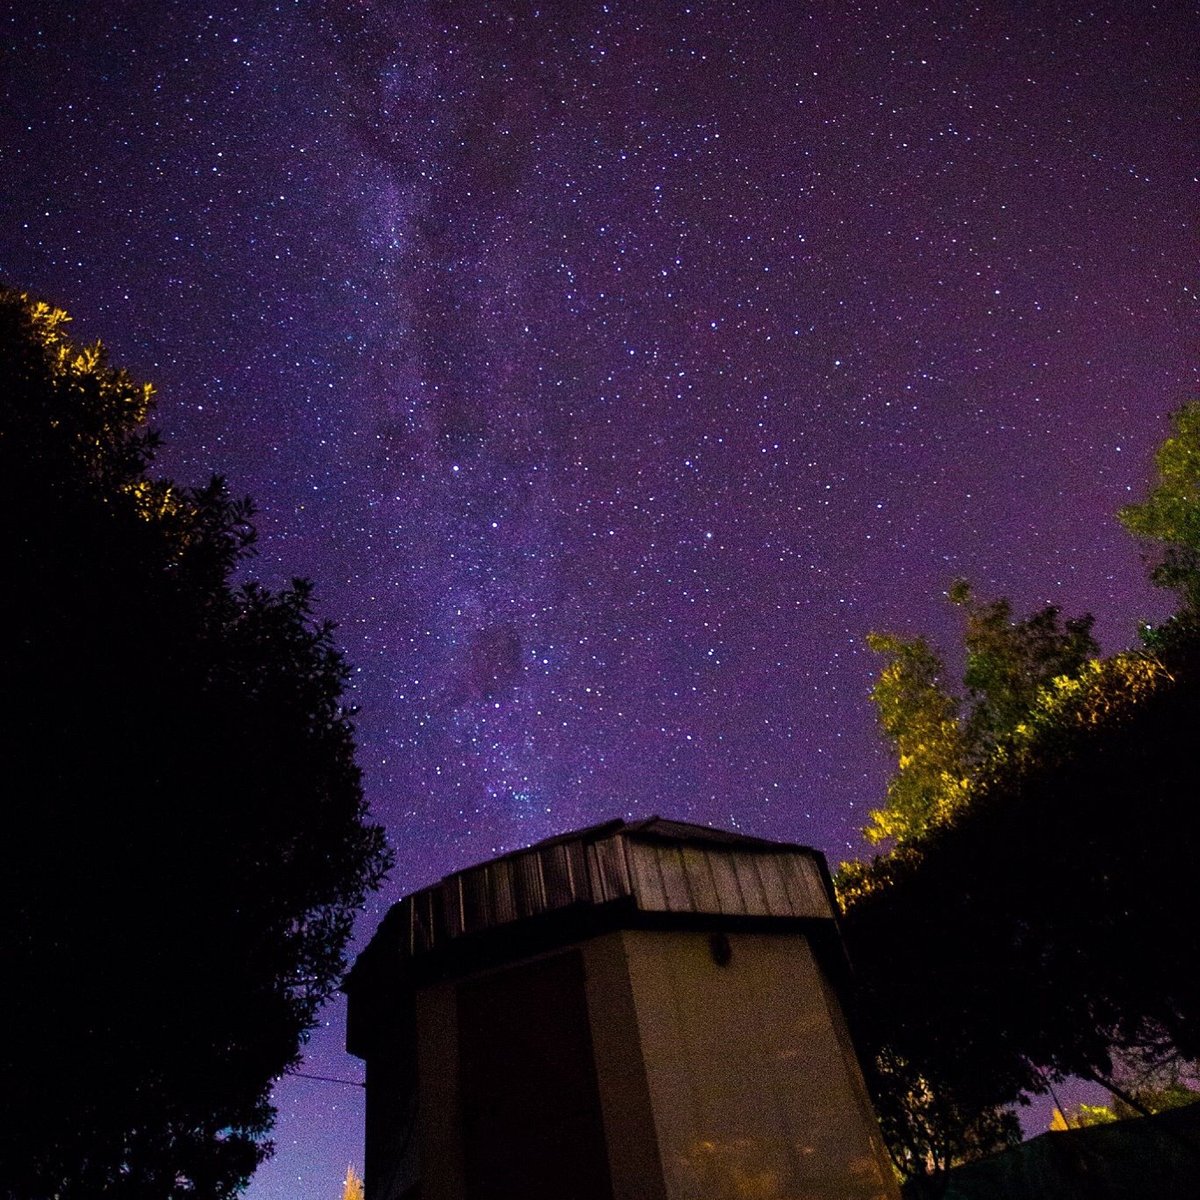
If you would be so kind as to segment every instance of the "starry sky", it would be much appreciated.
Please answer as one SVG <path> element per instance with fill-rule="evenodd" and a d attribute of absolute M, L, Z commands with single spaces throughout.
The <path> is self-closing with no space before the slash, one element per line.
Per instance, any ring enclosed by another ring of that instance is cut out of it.
<path fill-rule="evenodd" d="M 1168 412 L 1195 390 L 1195 10 L 1191 4 L 861 3 L 429 3 L 416 0 L 128 0 L 0 5 L 0 276 L 69 308 L 79 339 L 104 338 L 117 361 L 158 386 L 163 472 L 193 483 L 218 470 L 260 506 L 257 576 L 270 585 L 309 575 L 352 665 L 367 796 L 397 849 L 397 870 L 358 925 L 361 945 L 390 901 L 448 871 L 568 828 L 614 816 L 658 813 L 810 843 L 837 860 L 858 852 L 865 811 L 880 801 L 889 764 L 866 697 L 878 663 L 862 642 L 873 627 L 955 637 L 944 588 L 960 574 L 1025 610 L 1047 601 L 1094 614 L 1106 649 L 1130 643 L 1136 619 L 1165 611 L 1111 513 L 1143 491 Z M 361 1091 L 295 1078 L 279 1086 L 278 1154 L 250 1186 L 251 1200 L 335 1197 L 347 1162 L 361 1165 Z M 336 1004 L 313 1037 L 306 1071 L 357 1080 Z"/>

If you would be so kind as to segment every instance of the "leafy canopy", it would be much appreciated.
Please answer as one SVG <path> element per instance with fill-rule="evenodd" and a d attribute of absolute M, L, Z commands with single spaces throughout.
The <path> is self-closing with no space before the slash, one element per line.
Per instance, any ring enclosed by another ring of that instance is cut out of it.
<path fill-rule="evenodd" d="M 1163 442 L 1156 454 L 1157 480 L 1145 501 L 1122 508 L 1117 516 L 1127 530 L 1150 545 L 1154 555 L 1151 572 L 1151 579 L 1159 585 L 1176 591 L 1185 609 L 1193 613 L 1200 610 L 1200 401 L 1193 400 L 1180 407 L 1171 417 L 1172 432 Z"/>
<path fill-rule="evenodd" d="M 62 310 L 0 288 L 0 547 L 9 585 L 0 593 L 0 664 L 9 703 L 0 730 L 7 782 L 5 837 L 0 838 L 0 954 L 10 986 L 0 993 L 4 1088 L 0 1104 L 0 1194 L 10 1200 L 87 1197 L 224 1198 L 242 1186 L 269 1147 L 271 1082 L 297 1061 L 302 1041 L 339 978 L 353 914 L 389 864 L 382 831 L 367 819 L 344 690 L 348 671 L 332 640 L 332 626 L 312 618 L 310 585 L 300 580 L 278 593 L 234 579 L 254 543 L 251 504 L 231 498 L 220 478 L 191 489 L 151 475 L 158 438 L 148 428 L 153 392 L 109 364 L 103 347 L 73 345 Z"/>
<path fill-rule="evenodd" d="M 870 633 L 867 645 L 887 658 L 871 694 L 880 728 L 895 750 L 897 762 L 882 809 L 872 812 L 864 835 L 875 844 L 887 842 L 897 849 L 915 843 L 935 825 L 948 821 L 969 798 L 972 780 L 992 755 L 1017 733 L 1047 687 L 1079 675 L 1097 651 L 1090 615 L 1062 621 L 1059 609 L 1050 604 L 1021 620 L 1014 620 L 1008 600 L 978 601 L 968 583 L 959 580 L 948 591 L 949 600 L 964 611 L 963 643 L 965 668 L 960 691 L 952 690 L 944 661 L 922 637 L 907 639 L 888 633 Z"/>
<path fill-rule="evenodd" d="M 1067 1113 L 1056 1112 L 1056 1128 L 1077 1128 L 1129 1119 L 1148 1114 L 1156 1114 L 1200 1102 L 1200 1092 L 1194 1064 L 1186 1062 L 1175 1053 L 1147 1053 L 1144 1049 L 1138 1052 L 1114 1054 L 1113 1087 L 1108 1105 L 1080 1104 Z"/>
<path fill-rule="evenodd" d="M 844 865 L 838 879 L 845 933 L 862 988 L 861 1022 L 886 1135 L 901 1170 L 914 1176 L 979 1152 L 997 1132 L 1001 1108 L 1070 1074 L 1098 1080 L 1113 1090 L 1115 1113 L 1189 1100 L 1190 1086 L 1138 1089 L 1121 1083 L 1127 1063 L 1200 1060 L 1200 936 L 1185 918 L 1200 901 L 1193 858 L 1200 831 L 1195 803 L 1194 731 L 1200 726 L 1200 402 L 1177 411 L 1157 460 L 1157 479 L 1146 501 L 1121 510 L 1121 522 L 1152 545 L 1151 577 L 1178 592 L 1181 608 L 1171 619 L 1144 634 L 1144 648 L 1098 658 L 1088 617 L 1063 622 L 1053 606 L 1016 621 L 1006 600 L 979 603 L 965 584 L 955 584 L 949 598 L 965 608 L 963 685 L 952 690 L 943 661 L 923 640 L 873 634 L 872 645 L 888 657 L 873 693 L 881 727 L 898 754 L 885 804 L 864 833 L 883 849 L 872 860 Z"/>

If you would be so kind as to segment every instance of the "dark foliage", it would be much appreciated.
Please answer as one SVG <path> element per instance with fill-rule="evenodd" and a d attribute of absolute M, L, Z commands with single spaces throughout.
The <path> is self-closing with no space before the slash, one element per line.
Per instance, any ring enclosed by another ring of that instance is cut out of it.
<path fill-rule="evenodd" d="M 1176 1051 L 1188 1060 L 1200 1057 L 1200 937 L 1191 918 L 1200 896 L 1194 861 L 1200 830 L 1195 770 L 1195 730 L 1200 727 L 1200 629 L 1181 617 L 1158 634 L 1157 655 L 1116 655 L 1048 704 L 1023 744 L 1011 744 L 975 781 L 969 803 L 909 851 L 877 860 L 846 914 L 846 934 L 866 992 L 867 1035 L 956 1116 L 947 1128 L 964 1130 L 962 1118 L 1044 1089 L 1046 1080 L 1073 1074 L 1109 1082 L 1114 1050 Z M 883 1080 L 901 1109 L 899 1128 L 920 1108 L 903 1102 L 912 1091 Z"/>
<path fill-rule="evenodd" d="M 954 584 L 949 598 L 967 609 L 965 701 L 945 690 L 942 662 L 923 641 L 876 635 L 872 644 L 891 658 L 873 692 L 884 730 L 899 750 L 899 767 L 867 834 L 891 847 L 869 862 L 844 864 L 838 878 L 847 938 L 863 984 L 861 1031 L 872 1055 L 875 1091 L 890 1148 L 905 1174 L 913 1178 L 974 1155 L 1004 1135 L 1002 1107 L 1069 1074 L 1101 1081 L 1131 1111 L 1156 1107 L 1128 1083 L 1130 1063 L 1154 1070 L 1200 1059 L 1200 938 L 1190 917 L 1200 897 L 1194 860 L 1200 837 L 1194 739 L 1200 724 L 1200 401 L 1181 406 L 1156 457 L 1156 478 L 1146 501 L 1123 508 L 1119 520 L 1146 543 L 1152 581 L 1176 591 L 1181 609 L 1161 627 L 1143 629 L 1143 650 L 1095 660 L 1090 617 L 1062 623 L 1053 606 L 1016 623 L 1005 600 L 980 605 L 964 583 Z"/>
<path fill-rule="evenodd" d="M 347 672 L 326 625 L 312 622 L 306 582 L 278 594 L 231 580 L 253 537 L 248 503 L 231 500 L 220 480 L 193 491 L 149 478 L 156 440 L 146 429 L 150 392 L 108 366 L 101 350 L 73 348 L 64 335 L 64 315 L 10 291 L 0 291 L 0 548 L 6 571 L 0 655 L 8 703 L 2 728 L 7 800 L 1 847 L 3 1003 L 0 1195 L 17 1200 L 51 1197 L 225 1197 L 243 1185 L 268 1148 L 270 1081 L 296 1062 L 301 1041 L 338 979 L 354 909 L 380 880 L 388 859 L 381 830 L 367 821 L 348 717 L 340 702 Z"/>

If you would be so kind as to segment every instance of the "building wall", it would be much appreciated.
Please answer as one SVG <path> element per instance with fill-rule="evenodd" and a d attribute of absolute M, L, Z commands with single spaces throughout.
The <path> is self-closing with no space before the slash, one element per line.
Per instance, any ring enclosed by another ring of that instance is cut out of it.
<path fill-rule="evenodd" d="M 582 947 L 585 972 L 585 985 L 600 1102 L 604 1125 L 613 1200 L 667 1200 L 655 1132 L 654 1117 L 638 1031 L 638 1023 L 623 933 L 615 932 L 587 941 Z"/>
<path fill-rule="evenodd" d="M 620 934 L 628 970 L 667 1200 L 891 1200 L 898 1195 L 860 1072 L 836 1002 L 804 938 L 793 934 L 735 933 L 716 943 L 705 933 L 627 931 Z"/>
<path fill-rule="evenodd" d="M 407 1021 L 397 1021 L 380 1040 L 367 1064 L 366 1099 L 366 1143 L 365 1180 L 368 1200 L 409 1200 L 419 1180 L 417 1116 L 418 1112 L 415 1030 L 410 1009 Z"/>
<path fill-rule="evenodd" d="M 893 1200 L 899 1197 L 838 1004 L 804 937 L 794 933 L 709 933 L 655 931 L 617 931 L 522 962 L 424 988 L 416 996 L 416 1047 L 421 1095 L 417 1120 L 422 1200 L 533 1200 L 544 1195 L 560 1200 Z M 402 1200 L 417 1164 L 409 1146 L 406 1153 L 387 1155 L 391 1186 L 386 1195 L 366 1182 L 376 1200 Z M 535 1152 L 539 1163 L 554 1164 L 554 1180 L 504 1155 L 508 1144 Z M 389 1120 L 403 1138 L 396 1112 L 381 1113 L 373 1133 Z M 598 1148 L 589 1126 L 593 1107 L 604 1136 Z M 594 1080 L 582 1065 L 585 1057 L 594 1063 Z M 608 1164 L 591 1162 L 599 1152 Z"/>
<path fill-rule="evenodd" d="M 455 983 L 443 982 L 422 990 L 416 997 L 419 1102 L 418 1109 L 418 1164 L 421 1200 L 461 1200 L 464 1194 L 463 1169 L 462 1124 L 458 1082 L 458 1040 Z"/>
<path fill-rule="evenodd" d="M 416 1005 L 421 1102 L 419 1123 L 422 1200 L 612 1200 L 608 1164 L 608 1146 L 599 1093 L 581 950 L 571 947 L 421 990 Z M 651 1200 L 653 1192 L 632 1193 Z"/>
<path fill-rule="evenodd" d="M 466 1200 L 612 1200 L 606 1145 L 580 951 L 572 948 L 461 982 L 457 987 L 458 1067 Z"/>

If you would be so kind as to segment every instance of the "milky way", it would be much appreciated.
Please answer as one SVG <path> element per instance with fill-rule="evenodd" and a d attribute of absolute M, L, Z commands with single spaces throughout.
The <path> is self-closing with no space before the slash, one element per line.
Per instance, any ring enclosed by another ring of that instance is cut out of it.
<path fill-rule="evenodd" d="M 359 927 L 360 943 L 390 899 L 448 870 L 561 830 L 615 815 L 663 813 L 815 844 L 835 859 L 857 852 L 864 811 L 879 801 L 887 768 L 866 698 L 875 664 L 862 639 L 875 626 L 954 636 L 944 588 L 962 574 L 986 594 L 1095 612 L 1107 647 L 1128 643 L 1137 617 L 1162 611 L 1112 513 L 1142 488 L 1168 412 L 1195 388 L 1194 14 L 1189 5 L 948 5 L 242 3 L 236 6 L 130 0 L 118 5 L 20 5 L 5 20 L 1 275 L 71 309 L 79 337 L 103 336 L 117 360 L 159 387 L 164 469 L 193 482 L 218 469 L 261 507 L 257 574 L 270 584 L 308 574 L 352 661 L 367 794 L 398 850 L 398 871 Z M 280 1088 L 279 1154 L 250 1188 L 253 1199 L 334 1196 L 347 1160 L 361 1163 L 359 1095 L 350 1087 L 293 1079 Z M 307 1070 L 352 1078 L 336 1009 L 315 1037 Z"/>

